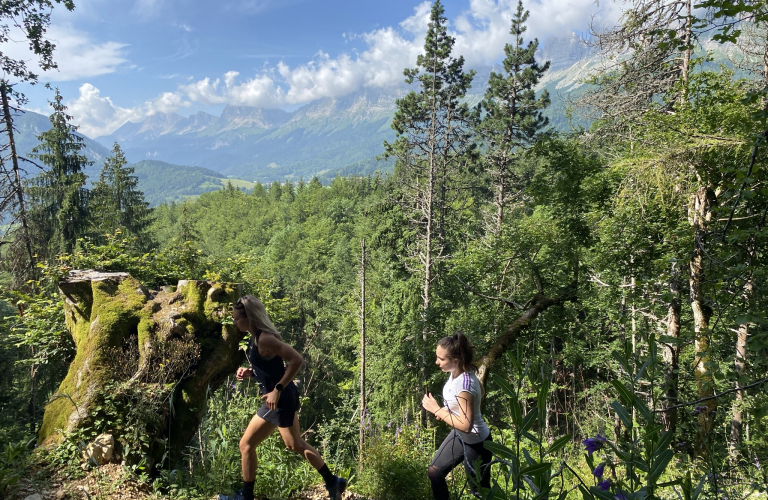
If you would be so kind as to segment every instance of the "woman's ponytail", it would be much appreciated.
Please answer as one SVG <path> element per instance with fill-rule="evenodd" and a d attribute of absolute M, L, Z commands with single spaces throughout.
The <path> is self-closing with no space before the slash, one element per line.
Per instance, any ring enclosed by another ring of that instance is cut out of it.
<path fill-rule="evenodd" d="M 461 332 L 457 332 L 453 335 L 444 337 L 437 344 L 443 348 L 450 359 L 454 359 L 458 361 L 459 366 L 462 371 L 474 371 L 478 368 L 473 364 L 474 352 L 474 348 L 467 336 Z"/>

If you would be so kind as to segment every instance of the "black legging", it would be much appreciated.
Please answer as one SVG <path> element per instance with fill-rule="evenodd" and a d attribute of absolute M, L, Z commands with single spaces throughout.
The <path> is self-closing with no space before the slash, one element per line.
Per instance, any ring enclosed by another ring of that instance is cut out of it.
<path fill-rule="evenodd" d="M 492 460 L 492 453 L 483 447 L 483 442 L 475 443 L 464 443 L 456 430 L 452 430 L 442 443 L 433 458 L 428 470 L 428 475 L 430 479 L 434 500 L 449 500 L 450 495 L 446 479 L 447 474 L 463 461 L 470 489 L 473 495 L 478 496 L 476 485 L 476 472 L 473 467 L 477 460 L 481 459 L 481 478 L 480 485 L 484 488 L 490 488 L 490 464 Z M 490 434 L 486 441 L 491 441 Z"/>

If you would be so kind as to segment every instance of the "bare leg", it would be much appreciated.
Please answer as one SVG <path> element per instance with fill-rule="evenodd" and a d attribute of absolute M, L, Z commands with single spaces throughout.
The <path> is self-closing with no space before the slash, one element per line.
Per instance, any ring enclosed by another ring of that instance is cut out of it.
<path fill-rule="evenodd" d="M 291 427 L 283 428 L 278 429 L 287 448 L 296 453 L 302 456 L 318 471 L 323 468 L 325 462 L 316 449 L 301 438 L 298 418 L 297 414 Z"/>
<path fill-rule="evenodd" d="M 242 475 L 244 481 L 249 482 L 254 481 L 256 472 L 257 464 L 256 448 L 262 442 L 272 433 L 276 426 L 256 415 L 254 415 L 247 427 L 240 441 L 239 446 L 241 455 Z"/>

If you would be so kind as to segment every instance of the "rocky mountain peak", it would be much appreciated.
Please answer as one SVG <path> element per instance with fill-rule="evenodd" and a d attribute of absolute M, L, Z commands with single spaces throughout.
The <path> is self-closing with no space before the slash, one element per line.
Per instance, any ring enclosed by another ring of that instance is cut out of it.
<path fill-rule="evenodd" d="M 290 118 L 290 114 L 281 109 L 269 109 L 247 106 L 227 105 L 224 109 L 220 118 L 221 125 L 225 130 L 243 127 L 253 127 L 267 129 L 277 128 L 287 122 Z"/>
<path fill-rule="evenodd" d="M 581 36 L 575 33 L 561 37 L 551 37 L 547 39 L 536 56 L 537 60 L 541 62 L 550 61 L 550 71 L 554 72 L 569 68 L 581 60 L 590 55 L 590 50 Z"/>

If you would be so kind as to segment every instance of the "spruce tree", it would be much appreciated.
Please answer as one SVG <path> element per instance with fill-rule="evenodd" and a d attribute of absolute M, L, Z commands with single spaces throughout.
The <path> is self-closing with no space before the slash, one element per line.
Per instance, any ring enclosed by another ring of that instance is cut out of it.
<path fill-rule="evenodd" d="M 118 228 L 137 238 L 142 246 L 149 244 L 147 232 L 148 227 L 152 219 L 152 212 L 142 193 L 138 188 L 138 177 L 134 175 L 134 168 L 127 165 L 127 160 L 119 145 L 115 142 L 112 152 L 112 156 L 106 158 L 100 174 L 99 181 L 94 185 L 92 195 L 93 229 L 98 237 L 115 232 Z"/>
<path fill-rule="evenodd" d="M 397 107 L 392 124 L 397 136 L 393 143 L 384 142 L 385 158 L 395 158 L 395 174 L 401 192 L 397 203 L 401 205 L 414 235 L 405 266 L 417 276 L 420 282 L 422 304 L 420 310 L 421 335 L 420 358 L 422 381 L 425 391 L 431 364 L 427 359 L 427 352 L 433 348 L 433 338 L 438 319 L 434 313 L 435 284 L 442 278 L 442 263 L 447 258 L 449 244 L 446 232 L 468 198 L 469 191 L 461 184 L 473 159 L 474 144 L 472 140 L 471 114 L 464 100 L 475 72 L 464 72 L 464 58 L 451 55 L 455 40 L 447 32 L 447 21 L 442 3 L 437 0 L 433 4 L 423 52 L 417 59 L 417 67 L 403 71 L 408 84 L 417 84 L 418 88 L 397 101 Z"/>
<path fill-rule="evenodd" d="M 30 180 L 27 192 L 29 196 L 29 209 L 34 247 L 44 260 L 51 260 L 61 253 L 68 253 L 74 250 L 77 239 L 85 235 L 89 226 L 88 215 L 89 192 L 85 186 L 87 176 L 82 170 L 92 163 L 80 153 L 85 146 L 83 139 L 76 134 L 77 127 L 69 123 L 72 117 L 68 116 L 57 88 L 52 106 L 54 111 L 50 116 L 51 129 L 37 136 L 40 144 L 33 149 L 30 155 L 39 160 L 47 169 Z"/>
<path fill-rule="evenodd" d="M 540 66 L 534 57 L 539 45 L 536 38 L 525 46 L 522 34 L 528 29 L 524 24 L 530 14 L 519 0 L 517 10 L 512 20 L 510 34 L 514 36 L 514 43 L 505 45 L 505 57 L 503 64 L 506 76 L 492 71 L 484 99 L 478 106 L 483 116 L 477 130 L 487 145 L 484 160 L 485 168 L 492 181 L 494 193 L 494 204 L 496 209 L 495 230 L 500 231 L 504 216 L 504 209 L 511 196 L 510 190 L 515 182 L 515 168 L 524 149 L 532 144 L 540 132 L 549 122 L 542 112 L 550 103 L 549 94 L 545 89 L 537 99 L 534 88 L 549 67 L 549 61 Z"/>

